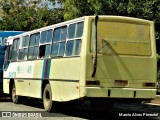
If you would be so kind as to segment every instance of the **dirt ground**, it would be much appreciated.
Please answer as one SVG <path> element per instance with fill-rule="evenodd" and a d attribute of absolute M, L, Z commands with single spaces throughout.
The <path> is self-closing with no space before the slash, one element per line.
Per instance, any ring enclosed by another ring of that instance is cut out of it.
<path fill-rule="evenodd" d="M 150 103 L 157 104 L 159 104 L 160 106 L 160 95 L 158 96 L 154 99 L 150 101 Z"/>

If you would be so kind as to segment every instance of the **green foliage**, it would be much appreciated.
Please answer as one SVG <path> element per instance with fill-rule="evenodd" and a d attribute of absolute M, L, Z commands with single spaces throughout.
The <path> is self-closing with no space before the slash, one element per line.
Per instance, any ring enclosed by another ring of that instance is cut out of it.
<path fill-rule="evenodd" d="M 153 21 L 155 22 L 156 36 L 156 40 L 160 39 L 160 1 L 158 0 L 95 0 L 48 0 L 53 6 L 57 3 L 61 4 L 61 8 L 53 9 L 48 9 L 46 5 L 43 0 L 1 0 L 0 3 L 0 7 L 3 9 L 4 13 L 3 19 L 0 22 L 0 29 L 3 30 L 21 30 L 26 31 L 42 27 L 67 20 L 89 15 L 114 15 L 127 16 L 141 18 Z"/>
<path fill-rule="evenodd" d="M 3 30 L 12 30 L 27 31 L 39 28 L 46 26 L 63 21 L 63 10 L 61 9 L 48 9 L 45 3 L 43 5 L 41 0 L 33 1 L 35 0 L 8 0 L 1 0 L 1 1 L 0 5 L 4 12 L 4 16 L 3 16 L 1 21 L 0 22 L 0 29 Z"/>
<path fill-rule="evenodd" d="M 160 1 L 158 0 L 95 0 L 65 0 L 64 3 L 65 14 L 64 15 L 65 20 L 71 19 L 79 17 L 86 15 L 96 15 L 94 14 L 103 15 L 116 15 L 127 16 L 145 19 L 150 20 L 155 22 L 156 34 L 156 38 L 157 40 L 160 39 Z"/>

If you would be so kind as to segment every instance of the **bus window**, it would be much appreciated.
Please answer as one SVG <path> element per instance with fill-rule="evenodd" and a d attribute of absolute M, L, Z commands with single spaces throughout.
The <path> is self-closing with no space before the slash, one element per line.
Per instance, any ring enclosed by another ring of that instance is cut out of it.
<path fill-rule="evenodd" d="M 38 49 L 39 47 L 37 45 L 35 48 L 34 46 L 33 58 L 34 59 L 36 59 L 38 54 Z"/>
<path fill-rule="evenodd" d="M 36 59 L 37 58 L 39 45 L 40 33 L 35 33 L 34 35 L 33 33 L 30 37 L 29 43 L 30 42 L 29 46 L 28 59 Z"/>
<path fill-rule="evenodd" d="M 18 60 L 27 60 L 27 54 L 28 50 L 27 52 L 28 49 L 26 48 L 22 48 L 24 49 L 20 49 L 19 52 Z"/>
<path fill-rule="evenodd" d="M 27 47 L 29 44 L 29 36 L 26 36 L 22 38 L 22 47 Z"/>
<path fill-rule="evenodd" d="M 50 49 L 51 45 L 49 44 L 51 44 L 52 36 L 52 30 L 46 30 L 48 31 L 43 31 L 41 34 L 41 38 L 40 43 L 43 45 L 40 45 L 39 50 L 39 58 L 44 58 L 49 57 L 50 53 Z"/>
<path fill-rule="evenodd" d="M 29 44 L 29 36 L 24 36 L 22 39 L 22 45 L 20 50 L 19 51 L 18 60 L 27 60 L 28 44 Z"/>
<path fill-rule="evenodd" d="M 17 38 L 15 39 L 14 39 L 12 48 L 12 52 L 11 59 L 12 61 L 16 61 L 18 56 L 19 42 L 19 40 L 21 39 Z"/>
<path fill-rule="evenodd" d="M 43 31 L 41 34 L 41 41 L 39 42 L 43 43 L 46 43 L 51 42 L 52 38 L 52 30 L 46 30 L 48 31 Z"/>
<path fill-rule="evenodd" d="M 39 42 L 44 43 L 45 43 L 47 38 L 47 31 L 43 31 L 41 34 L 41 41 Z"/>
<path fill-rule="evenodd" d="M 7 46 L 6 50 L 5 51 L 5 56 L 4 69 L 5 71 L 8 67 L 10 62 L 11 56 L 10 58 L 11 54 L 10 55 L 11 51 L 11 46 Z"/>
<path fill-rule="evenodd" d="M 68 56 L 75 56 L 80 54 L 81 46 L 81 39 L 83 31 L 83 22 L 79 22 L 81 23 L 71 24 L 69 27 L 68 34 L 68 38 L 69 38 L 67 42 L 65 55 Z"/>
<path fill-rule="evenodd" d="M 54 30 L 53 37 L 52 54 L 52 56 L 63 56 L 64 54 L 65 46 L 66 38 L 67 30 L 67 26 L 62 27 L 58 28 L 57 28 Z"/>
<path fill-rule="evenodd" d="M 51 45 L 49 44 L 47 45 L 41 45 L 39 49 L 39 57 L 41 58 L 45 57 L 43 58 L 48 58 L 50 53 L 50 49 Z"/>

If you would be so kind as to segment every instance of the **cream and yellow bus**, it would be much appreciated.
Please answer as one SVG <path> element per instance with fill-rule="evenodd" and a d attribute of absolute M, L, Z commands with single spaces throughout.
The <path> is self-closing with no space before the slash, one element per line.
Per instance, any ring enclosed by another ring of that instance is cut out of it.
<path fill-rule="evenodd" d="M 43 99 L 43 104 L 46 111 L 51 111 L 54 107 L 54 102 L 65 102 L 75 100 L 90 100 L 93 108 L 110 108 L 114 100 L 120 100 L 118 99 L 129 100 L 129 99 L 136 100 L 154 99 L 156 94 L 156 73 L 157 63 L 155 41 L 154 23 L 151 21 L 135 18 L 119 16 L 85 16 L 76 19 L 60 23 L 24 33 L 13 37 L 9 37 L 6 42 L 6 46 L 4 70 L 3 91 L 7 94 L 11 94 L 14 103 L 19 103 L 20 97 L 24 96 Z"/>

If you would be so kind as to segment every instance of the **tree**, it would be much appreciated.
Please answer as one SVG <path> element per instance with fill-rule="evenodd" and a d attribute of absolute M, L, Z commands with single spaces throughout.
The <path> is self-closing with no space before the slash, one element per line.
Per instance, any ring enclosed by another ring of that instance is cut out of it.
<path fill-rule="evenodd" d="M 156 40 L 160 39 L 160 27 L 157 26 L 160 26 L 160 1 L 158 0 L 95 0 L 65 0 L 63 1 L 65 13 L 64 14 L 64 19 L 66 20 L 75 18 L 87 15 L 96 15 L 94 14 L 101 15 L 117 15 L 133 17 L 145 19 L 150 20 L 155 22 L 156 36 Z"/>
<path fill-rule="evenodd" d="M 47 5 L 40 0 L 37 1 L 33 0 L 1 0 L 0 5 L 4 12 L 4 16 L 3 16 L 1 21 L 0 22 L 0 29 L 3 30 L 12 30 L 27 31 L 39 28 L 53 24 L 63 21 L 63 10 L 61 9 L 48 9 Z"/>

